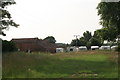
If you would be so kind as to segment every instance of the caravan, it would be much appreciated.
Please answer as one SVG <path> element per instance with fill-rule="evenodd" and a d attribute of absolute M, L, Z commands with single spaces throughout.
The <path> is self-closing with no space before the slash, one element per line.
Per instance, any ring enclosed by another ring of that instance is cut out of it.
<path fill-rule="evenodd" d="M 64 48 L 56 48 L 56 53 L 60 53 L 64 52 Z"/>
<path fill-rule="evenodd" d="M 74 46 L 75 47 L 67 47 L 67 52 L 77 52 L 78 50 L 78 48 Z"/>
<path fill-rule="evenodd" d="M 87 47 L 85 46 L 80 46 L 79 49 L 79 51 L 83 50 L 87 50 Z"/>
<path fill-rule="evenodd" d="M 98 49 L 103 50 L 110 50 L 110 46 L 102 46 Z"/>
<path fill-rule="evenodd" d="M 99 46 L 91 46 L 91 50 L 94 50 L 99 49 Z"/>

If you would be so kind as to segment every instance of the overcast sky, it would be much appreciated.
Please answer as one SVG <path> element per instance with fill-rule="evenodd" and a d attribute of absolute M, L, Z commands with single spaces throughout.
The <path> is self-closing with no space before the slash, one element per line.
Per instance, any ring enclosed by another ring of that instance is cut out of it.
<path fill-rule="evenodd" d="M 93 33 L 96 29 L 99 29 L 103 26 L 99 25 L 99 17 L 97 14 L 97 10 L 96 8 L 100 0 L 15 0 L 17 4 L 13 5 L 8 7 L 8 9 L 12 15 L 13 20 L 20 25 L 18 28 L 10 27 L 9 31 L 5 31 L 7 35 L 6 37 L 0 36 L 2 39 L 6 40 L 10 40 L 13 38 L 32 38 L 37 37 L 43 39 L 48 36 L 54 36 L 58 44 L 59 43 L 70 43 L 75 37 L 72 35 L 80 35 L 80 38 L 83 34 L 83 32 L 85 32 L 87 30 Z"/>

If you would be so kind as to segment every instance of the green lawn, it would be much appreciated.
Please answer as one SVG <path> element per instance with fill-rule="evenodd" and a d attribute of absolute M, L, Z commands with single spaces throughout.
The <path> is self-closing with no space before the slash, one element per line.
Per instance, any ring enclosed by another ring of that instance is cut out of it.
<path fill-rule="evenodd" d="M 56 54 L 44 53 L 37 53 L 39 52 L 29 53 L 30 54 L 26 53 L 19 52 L 13 53 L 3 53 L 3 78 L 117 78 L 118 76 L 118 64 L 117 59 L 118 57 L 117 52 L 111 51 L 80 51 L 82 52 L 68 53 L 60 53 Z"/>

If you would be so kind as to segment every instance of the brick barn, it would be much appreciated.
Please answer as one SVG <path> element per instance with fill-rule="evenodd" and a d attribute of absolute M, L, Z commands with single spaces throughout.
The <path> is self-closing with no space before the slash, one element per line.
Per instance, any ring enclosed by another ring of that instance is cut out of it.
<path fill-rule="evenodd" d="M 37 38 L 21 38 L 17 39 L 12 39 L 11 41 L 15 42 L 17 48 L 21 51 L 26 51 L 30 50 L 31 51 L 35 51 L 48 52 L 54 53 L 57 47 L 55 44 L 50 43 L 46 40 L 42 40 Z"/>

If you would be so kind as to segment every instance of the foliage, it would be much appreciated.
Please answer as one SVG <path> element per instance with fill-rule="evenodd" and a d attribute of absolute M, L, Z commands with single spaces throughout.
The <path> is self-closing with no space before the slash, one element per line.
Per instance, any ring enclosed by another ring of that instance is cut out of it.
<path fill-rule="evenodd" d="M 91 32 L 87 31 L 83 33 L 84 40 L 87 42 L 91 39 L 92 35 L 91 36 Z"/>
<path fill-rule="evenodd" d="M 86 46 L 88 50 L 90 49 L 91 45 L 90 38 L 91 40 L 92 36 L 91 32 L 87 31 L 83 33 L 83 39 Z"/>
<path fill-rule="evenodd" d="M 119 45 L 115 48 L 115 52 L 116 51 L 120 52 L 120 43 L 117 44 Z"/>
<path fill-rule="evenodd" d="M 90 38 L 92 37 L 91 32 L 87 31 L 83 33 L 83 37 L 82 37 L 78 40 L 79 39 L 75 40 L 77 39 L 73 40 L 72 39 L 71 45 L 73 46 L 77 46 L 75 45 L 80 46 L 84 46 L 88 43 L 86 42 L 89 42 Z"/>
<path fill-rule="evenodd" d="M 102 39 L 99 31 L 95 31 L 93 37 L 91 33 L 92 32 L 87 31 L 83 33 L 83 37 L 82 37 L 78 40 L 79 39 L 75 40 L 77 39 L 73 40 L 72 39 L 71 45 L 74 46 L 86 46 L 88 50 L 89 48 L 90 50 L 91 46 L 101 46 L 103 43 L 103 39 Z"/>
<path fill-rule="evenodd" d="M 72 39 L 71 46 L 80 46 L 81 44 L 80 40 L 78 39 L 74 39 L 73 41 Z"/>
<path fill-rule="evenodd" d="M 49 43 L 53 43 L 53 45 L 56 41 L 54 37 L 53 36 L 49 36 L 47 37 L 43 40 L 47 40 Z"/>
<path fill-rule="evenodd" d="M 86 40 L 85 42 L 84 37 L 82 37 L 79 39 L 81 43 L 80 47 L 81 46 L 85 46 L 86 44 Z"/>
<path fill-rule="evenodd" d="M 102 44 L 102 42 L 100 41 L 101 40 L 94 37 L 93 36 L 90 40 L 91 44 L 91 46 L 101 46 Z"/>
<path fill-rule="evenodd" d="M 115 28 L 114 27 L 110 27 L 108 30 L 108 28 L 104 28 L 96 30 L 96 32 L 101 38 L 101 40 L 114 41 L 115 41 L 115 40 L 117 36 L 116 37 L 117 32 Z"/>
<path fill-rule="evenodd" d="M 102 43 L 104 41 L 99 31 L 101 29 L 97 29 L 99 30 L 94 31 L 93 37 L 100 40 Z"/>
<path fill-rule="evenodd" d="M 105 27 L 101 29 L 100 28 L 99 32 L 101 36 L 104 40 L 110 41 L 114 41 L 118 36 L 119 34 L 120 36 L 120 1 L 118 2 L 103 2 L 99 3 L 97 7 L 98 11 L 98 15 L 100 15 L 100 24 L 103 26 Z M 119 44 L 117 49 L 119 50 L 119 46 L 120 48 Z"/>
<path fill-rule="evenodd" d="M 9 26 L 13 26 L 18 27 L 19 25 L 15 23 L 12 19 L 11 15 L 7 9 L 6 11 L 7 6 L 14 4 L 15 4 L 17 3 L 13 0 L 7 0 L 3 1 L 4 0 L 0 1 L 0 14 L 2 18 L 0 20 L 0 25 L 1 23 L 0 28 L 0 35 L 6 36 L 6 34 L 4 32 L 5 29 L 9 29 Z"/>
<path fill-rule="evenodd" d="M 116 38 L 120 33 L 120 1 L 118 2 L 103 2 L 99 3 L 97 7 L 98 11 L 98 15 L 100 15 L 100 24 L 105 27 L 102 29 L 101 28 L 101 32 L 103 32 L 102 36 L 103 38 L 104 39 L 110 41 L 116 39 Z"/>
<path fill-rule="evenodd" d="M 87 49 L 90 50 L 91 48 L 91 42 L 87 42 L 86 45 Z"/>
<path fill-rule="evenodd" d="M 102 45 L 104 41 L 99 32 L 98 31 L 97 29 L 96 31 L 94 31 L 93 37 L 92 37 L 90 41 L 91 41 L 91 45 L 94 46 L 101 46 Z"/>
<path fill-rule="evenodd" d="M 73 53 L 62 53 L 58 54 L 42 53 L 38 52 L 32 53 L 31 54 L 19 52 L 8 54 L 3 54 L 3 65 L 2 63 L 3 68 L 2 71 L 3 79 L 6 78 L 117 78 L 118 76 L 118 70 L 117 57 L 117 52 L 105 51 L 81 51 L 83 52 Z M 96 74 L 98 75 L 95 75 Z"/>
<path fill-rule="evenodd" d="M 2 43 L 2 52 L 10 52 L 17 51 L 17 49 L 15 45 L 16 44 L 11 41 L 9 41 L 3 40 Z"/>

